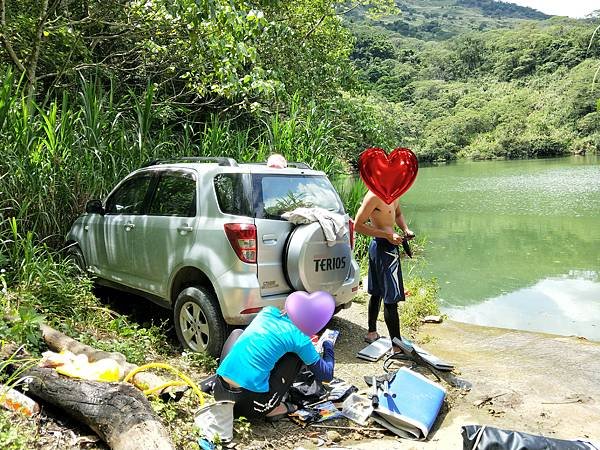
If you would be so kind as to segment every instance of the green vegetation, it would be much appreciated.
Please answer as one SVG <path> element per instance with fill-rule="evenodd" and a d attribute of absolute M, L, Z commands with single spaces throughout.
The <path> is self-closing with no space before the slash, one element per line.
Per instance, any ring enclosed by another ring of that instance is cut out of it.
<path fill-rule="evenodd" d="M 403 330 L 410 330 L 413 334 L 420 327 L 422 318 L 428 315 L 438 315 L 440 312 L 438 301 L 438 286 L 436 280 L 426 280 L 420 277 L 413 276 L 405 277 L 405 288 L 409 293 L 406 301 L 401 310 L 401 321 Z"/>
<path fill-rule="evenodd" d="M 0 448 L 7 450 L 25 450 L 33 447 L 35 443 L 35 430 L 34 425 L 29 423 L 26 419 L 21 418 L 4 410 L 0 409 Z"/>
<path fill-rule="evenodd" d="M 356 14 L 350 23 L 357 41 L 352 55 L 363 89 L 361 95 L 349 94 L 342 98 L 343 129 L 352 130 L 346 141 L 373 142 L 392 148 L 402 144 L 415 150 L 421 160 L 446 160 L 464 157 L 480 159 L 493 158 L 519 158 L 556 156 L 572 152 L 595 151 L 600 147 L 597 101 L 600 97 L 600 89 L 593 81 L 600 56 L 600 46 L 592 38 L 596 25 L 591 20 L 579 21 L 563 18 L 546 18 L 530 10 L 498 2 L 471 1 L 451 2 L 444 1 L 428 2 L 415 0 L 401 2 L 399 15 L 372 20 Z M 444 26 L 427 33 L 412 33 L 392 25 L 401 19 L 416 29 L 428 17 L 439 21 Z M 514 17 L 544 19 L 536 21 L 525 21 Z M 504 14 L 503 9 L 514 9 L 514 14 Z M 354 158 L 365 147 L 358 146 Z M 496 13 L 488 14 L 492 6 Z"/>

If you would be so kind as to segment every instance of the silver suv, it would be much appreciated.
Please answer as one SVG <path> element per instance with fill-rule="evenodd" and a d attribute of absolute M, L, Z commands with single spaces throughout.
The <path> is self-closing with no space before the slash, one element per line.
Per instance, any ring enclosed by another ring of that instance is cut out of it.
<path fill-rule="evenodd" d="M 268 305 L 282 307 L 287 294 L 296 290 L 326 290 L 335 296 L 338 309 L 349 307 L 359 284 L 359 268 L 352 255 L 354 225 L 345 213 L 342 202 L 325 174 L 300 163 L 290 163 L 286 169 L 270 168 L 263 164 L 239 164 L 231 158 L 186 158 L 167 161 L 155 161 L 129 175 L 116 186 L 104 201 L 90 200 L 86 206 L 86 212 L 76 220 L 67 236 L 71 256 L 81 268 L 91 272 L 99 283 L 137 293 L 163 306 L 173 309 L 176 334 L 185 348 L 218 355 L 227 336 L 227 325 L 247 325 L 260 309 Z M 282 214 L 298 207 L 320 207 L 346 216 L 347 234 L 328 247 L 319 223 L 297 226 L 281 218 Z"/>

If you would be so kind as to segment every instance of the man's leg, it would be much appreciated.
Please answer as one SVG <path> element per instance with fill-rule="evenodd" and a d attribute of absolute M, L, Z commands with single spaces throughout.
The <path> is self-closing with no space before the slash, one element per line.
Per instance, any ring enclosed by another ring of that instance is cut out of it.
<path fill-rule="evenodd" d="M 388 329 L 390 339 L 396 338 L 401 339 L 400 330 L 400 323 L 398 311 L 398 303 L 384 303 L 384 319 Z"/>
<path fill-rule="evenodd" d="M 226 384 L 222 378 L 218 377 L 216 382 L 214 395 L 216 400 L 231 400 L 235 401 L 234 412 L 235 417 L 243 416 L 247 418 L 254 418 L 282 414 L 287 412 L 286 406 L 281 404 L 282 399 L 289 389 L 300 370 L 302 366 L 302 362 L 296 354 L 291 353 L 287 353 L 279 360 L 271 372 L 269 380 L 269 391 L 264 393 L 253 392 L 242 388 L 232 388 Z"/>
<path fill-rule="evenodd" d="M 294 353 L 287 353 L 278 361 L 271 372 L 269 379 L 269 392 L 265 396 L 263 401 L 254 401 L 254 410 L 258 413 L 266 414 L 268 416 L 282 414 L 288 411 L 286 406 L 281 404 L 281 400 L 288 391 L 299 372 L 303 364 L 299 357 Z"/>
<path fill-rule="evenodd" d="M 381 303 L 381 297 L 373 295 L 370 298 L 368 308 L 368 330 L 367 339 L 374 339 L 378 338 L 377 328 L 376 325 Z"/>
<path fill-rule="evenodd" d="M 398 310 L 398 301 L 404 301 L 404 291 L 399 252 L 397 246 L 389 244 L 381 256 L 381 260 L 384 267 L 384 273 L 383 277 L 384 291 L 383 299 L 384 305 L 384 317 L 391 341 L 395 338 L 400 339 L 400 322 Z M 398 351 L 401 349 L 394 347 L 394 351 Z"/>
<path fill-rule="evenodd" d="M 382 286 L 381 275 L 381 268 L 379 262 L 377 241 L 374 238 L 369 245 L 368 254 L 369 258 L 368 275 L 368 293 L 371 294 L 368 307 L 368 332 L 364 339 L 368 341 L 372 341 L 379 338 L 376 325 L 381 303 L 381 296 L 380 291 Z"/>

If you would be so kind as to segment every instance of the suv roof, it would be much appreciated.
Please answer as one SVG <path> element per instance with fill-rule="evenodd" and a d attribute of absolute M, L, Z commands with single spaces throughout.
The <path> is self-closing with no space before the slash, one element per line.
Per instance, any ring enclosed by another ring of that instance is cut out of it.
<path fill-rule="evenodd" d="M 221 166 L 237 167 L 240 165 L 234 158 L 220 157 L 179 157 L 181 158 L 159 159 L 151 160 L 142 167 L 146 167 L 163 164 L 183 164 L 188 163 L 199 164 L 217 164 Z M 313 170 L 308 164 L 300 162 L 288 162 L 286 167 L 291 168 L 302 169 Z M 242 165 L 251 166 L 266 167 L 266 163 L 255 163 L 242 163 Z"/>

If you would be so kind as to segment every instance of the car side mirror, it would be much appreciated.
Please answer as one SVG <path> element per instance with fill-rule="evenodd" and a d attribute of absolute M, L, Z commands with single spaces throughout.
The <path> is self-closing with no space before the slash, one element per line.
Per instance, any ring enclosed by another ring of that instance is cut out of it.
<path fill-rule="evenodd" d="M 104 210 L 102 204 L 100 200 L 94 199 L 95 200 L 91 200 L 86 203 L 85 211 L 88 213 L 93 214 L 99 214 L 104 215 Z"/>

